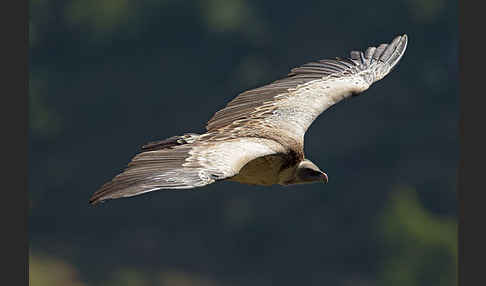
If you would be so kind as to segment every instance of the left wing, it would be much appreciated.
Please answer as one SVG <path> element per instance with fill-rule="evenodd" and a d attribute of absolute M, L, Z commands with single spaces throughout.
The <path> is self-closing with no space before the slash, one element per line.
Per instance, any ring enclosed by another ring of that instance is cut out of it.
<path fill-rule="evenodd" d="M 389 44 L 382 44 L 376 48 L 371 46 L 364 52 L 352 51 L 349 58 L 327 59 L 309 63 L 291 70 L 287 77 L 264 86 L 244 92 L 228 103 L 226 107 L 216 112 L 206 125 L 208 132 L 227 133 L 236 133 L 242 136 L 266 137 L 275 140 L 284 144 L 290 140 L 299 145 L 303 145 L 303 137 L 310 124 L 326 109 L 347 97 L 358 94 L 368 89 L 370 85 L 386 76 L 399 61 L 404 54 L 407 44 L 407 35 L 398 36 Z M 282 136 L 286 138 L 286 142 L 281 141 Z"/>

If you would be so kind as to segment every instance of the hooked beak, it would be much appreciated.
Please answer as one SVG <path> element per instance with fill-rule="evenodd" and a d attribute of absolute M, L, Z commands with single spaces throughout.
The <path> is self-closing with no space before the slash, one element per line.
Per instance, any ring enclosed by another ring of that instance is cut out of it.
<path fill-rule="evenodd" d="M 326 173 L 322 172 L 322 180 L 326 185 L 328 182 L 328 177 Z"/>

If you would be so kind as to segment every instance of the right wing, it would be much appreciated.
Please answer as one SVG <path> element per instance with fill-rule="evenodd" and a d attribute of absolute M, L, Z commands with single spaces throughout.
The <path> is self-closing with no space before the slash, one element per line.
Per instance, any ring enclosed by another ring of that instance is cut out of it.
<path fill-rule="evenodd" d="M 228 138 L 217 140 L 212 140 L 209 135 L 200 135 L 198 139 L 187 144 L 187 137 L 172 137 L 168 139 L 145 145 L 144 149 L 150 151 L 145 151 L 135 156 L 124 171 L 102 186 L 90 199 L 90 204 L 95 204 L 107 199 L 133 196 L 161 189 L 187 189 L 204 186 L 219 180 L 225 179 L 236 175 L 244 165 L 252 160 L 265 155 L 285 153 L 284 147 L 275 141 L 258 138 Z M 195 135 L 189 135 L 193 140 Z"/>

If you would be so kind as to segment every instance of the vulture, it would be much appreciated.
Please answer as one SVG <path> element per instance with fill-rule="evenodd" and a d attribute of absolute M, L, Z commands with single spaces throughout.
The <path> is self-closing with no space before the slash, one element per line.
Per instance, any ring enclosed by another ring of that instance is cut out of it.
<path fill-rule="evenodd" d="M 407 34 L 395 37 L 390 43 L 384 43 L 376 47 L 369 47 L 364 51 L 351 51 L 349 57 L 318 60 L 292 69 L 286 77 L 260 87 L 243 92 L 233 99 L 222 109 L 216 112 L 207 123 L 205 134 L 188 133 L 143 145 L 140 152 L 134 156 L 125 169 L 104 185 L 91 196 L 89 203 L 95 204 L 106 200 L 132 196 L 163 189 L 188 189 L 205 186 L 218 181 L 232 181 L 247 184 L 268 186 L 273 184 L 288 185 L 318 182 L 327 183 L 329 176 L 304 155 L 303 145 L 305 132 L 314 120 L 325 110 L 344 99 L 361 93 L 368 89 L 373 83 L 382 79 L 396 66 L 404 54 L 407 44 Z"/>

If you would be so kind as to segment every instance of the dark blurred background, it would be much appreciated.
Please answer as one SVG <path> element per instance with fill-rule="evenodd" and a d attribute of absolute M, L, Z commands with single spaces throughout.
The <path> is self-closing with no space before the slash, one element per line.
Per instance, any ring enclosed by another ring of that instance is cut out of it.
<path fill-rule="evenodd" d="M 198 1 L 152 0 L 139 1 L 117 0 L 30 0 L 29 169 L 29 200 L 30 280 L 32 286 L 57 285 L 73 286 L 102 285 L 175 285 L 257 285 L 456 285 L 457 247 L 457 216 L 456 193 L 458 153 L 458 48 L 457 1 L 445 0 L 355 1 L 268 1 L 220 0 Z M 347 56 L 349 51 L 387 42 L 403 32 L 409 35 L 408 50 L 396 69 L 360 96 L 340 103 L 321 115 L 308 131 L 305 142 L 306 154 L 329 175 L 329 185 L 313 184 L 289 188 L 248 186 L 229 182 L 218 183 L 199 189 L 180 191 L 161 191 L 126 199 L 112 200 L 94 207 L 87 204 L 91 194 L 123 169 L 144 143 L 188 132 L 203 132 L 207 120 L 239 92 L 265 84 L 285 76 L 291 68 L 318 59 Z"/>

